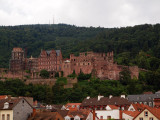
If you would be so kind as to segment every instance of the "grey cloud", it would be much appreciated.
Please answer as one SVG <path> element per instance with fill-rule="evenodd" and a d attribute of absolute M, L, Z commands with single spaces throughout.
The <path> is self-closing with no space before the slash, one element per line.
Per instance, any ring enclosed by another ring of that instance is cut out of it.
<path fill-rule="evenodd" d="M 159 4 L 160 6 L 160 0 L 104 0 L 0 0 L 0 25 L 8 25 L 31 24 L 35 24 L 37 23 L 48 24 L 50 20 L 52 24 L 53 19 L 53 15 L 56 23 L 62 23 L 73 24 L 79 26 L 92 26 L 111 27 L 132 26 L 138 24 L 150 23 L 153 24 L 160 22 L 160 9 Z"/>

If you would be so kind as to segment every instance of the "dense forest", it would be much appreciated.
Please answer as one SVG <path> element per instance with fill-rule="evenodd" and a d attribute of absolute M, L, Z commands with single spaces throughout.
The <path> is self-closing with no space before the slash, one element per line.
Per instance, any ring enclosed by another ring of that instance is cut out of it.
<path fill-rule="evenodd" d="M 28 57 L 32 55 L 37 58 L 40 53 L 41 49 L 61 49 L 64 58 L 69 57 L 70 52 L 77 55 L 81 52 L 88 51 L 101 52 L 105 52 L 114 51 L 114 58 L 117 63 L 123 65 L 137 65 L 141 68 L 145 69 L 147 72 L 140 72 L 138 80 L 135 78 L 131 79 L 129 71 L 125 70 L 120 73 L 121 77 L 119 81 L 115 81 L 107 80 L 102 81 L 89 75 L 80 74 L 80 75 L 71 74 L 71 75 L 67 77 L 78 77 L 78 83 L 74 85 L 73 89 L 63 89 L 64 82 L 57 82 L 54 86 L 50 87 L 46 85 L 25 85 L 23 81 L 19 80 L 12 80 L 0 81 L 0 94 L 10 94 L 14 96 L 32 96 L 36 99 L 42 102 L 50 103 L 59 104 L 67 102 L 80 102 L 87 96 L 95 97 L 99 94 L 106 96 L 111 94 L 117 96 L 121 94 L 139 94 L 145 91 L 152 91 L 154 92 L 160 90 L 159 86 L 160 82 L 160 24 L 152 25 L 147 24 L 134 26 L 135 27 L 111 28 L 77 27 L 72 25 L 60 24 L 57 25 L 34 25 L 12 26 L 0 26 L 0 67 L 8 67 L 8 65 L 11 53 L 13 47 L 22 47 L 26 52 Z"/>

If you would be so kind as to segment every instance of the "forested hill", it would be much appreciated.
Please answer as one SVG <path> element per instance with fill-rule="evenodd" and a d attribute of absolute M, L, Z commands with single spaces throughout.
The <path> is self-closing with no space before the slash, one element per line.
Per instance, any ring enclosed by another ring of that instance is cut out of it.
<path fill-rule="evenodd" d="M 12 47 L 22 47 L 23 49 L 27 48 L 27 54 L 28 56 L 32 55 L 36 58 L 40 53 L 40 49 L 61 49 L 64 57 L 69 57 L 69 54 L 72 53 L 78 54 L 79 52 L 88 51 L 103 52 L 114 51 L 116 60 L 119 64 L 130 65 L 137 65 L 142 68 L 148 69 L 155 70 L 159 68 L 160 60 L 160 24 L 152 25 L 144 24 L 146 25 L 138 25 L 133 27 L 117 28 L 103 28 L 97 27 L 99 28 L 89 27 L 90 28 L 84 27 L 78 27 L 71 25 L 61 24 L 56 25 L 34 25 L 12 26 L 1 26 L 0 29 L 0 67 L 8 67 L 8 64 L 11 53 Z"/>

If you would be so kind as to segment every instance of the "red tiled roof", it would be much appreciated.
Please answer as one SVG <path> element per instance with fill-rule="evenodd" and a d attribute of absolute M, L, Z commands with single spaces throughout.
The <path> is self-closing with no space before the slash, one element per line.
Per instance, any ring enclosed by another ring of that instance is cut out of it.
<path fill-rule="evenodd" d="M 140 113 L 139 111 L 124 111 L 122 112 L 130 116 L 134 117 Z"/>
<path fill-rule="evenodd" d="M 136 103 L 138 104 L 132 104 L 132 105 L 136 111 L 138 111 L 143 110 L 146 106 L 147 105 Z"/>
<path fill-rule="evenodd" d="M 160 119 L 160 109 L 156 108 L 148 107 L 150 106 L 145 106 L 145 108 L 143 109 L 144 110 L 142 111 L 133 118 L 135 119 L 141 112 L 142 114 L 142 112 L 147 109 L 147 110 L 153 114 L 153 115 L 159 119 Z"/>
<path fill-rule="evenodd" d="M 33 116 L 29 117 L 28 120 L 56 120 L 57 113 L 55 112 L 41 112 L 37 113 Z"/>
<path fill-rule="evenodd" d="M 82 103 L 68 103 L 64 106 L 68 109 L 71 110 L 78 110 L 81 104 Z M 74 107 L 73 108 L 73 106 L 74 106 Z"/>
<path fill-rule="evenodd" d="M 112 109 L 119 109 L 117 106 L 113 105 L 107 105 Z"/>
<path fill-rule="evenodd" d="M 83 119 L 87 118 L 88 114 L 89 116 L 90 110 L 82 109 L 81 110 L 71 111 L 71 109 L 68 113 L 68 116 L 74 116 L 72 118 L 76 116 L 79 116 L 81 118 L 85 118 Z"/>
<path fill-rule="evenodd" d="M 1 95 L 0 97 L 0 101 L 2 99 L 6 99 L 7 97 L 7 95 Z"/>

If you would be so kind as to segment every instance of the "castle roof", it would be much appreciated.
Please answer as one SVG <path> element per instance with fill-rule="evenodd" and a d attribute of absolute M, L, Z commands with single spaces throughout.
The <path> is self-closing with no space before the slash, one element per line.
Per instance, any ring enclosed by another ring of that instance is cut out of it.
<path fill-rule="evenodd" d="M 60 50 L 56 50 L 56 53 L 58 57 L 60 54 Z"/>

